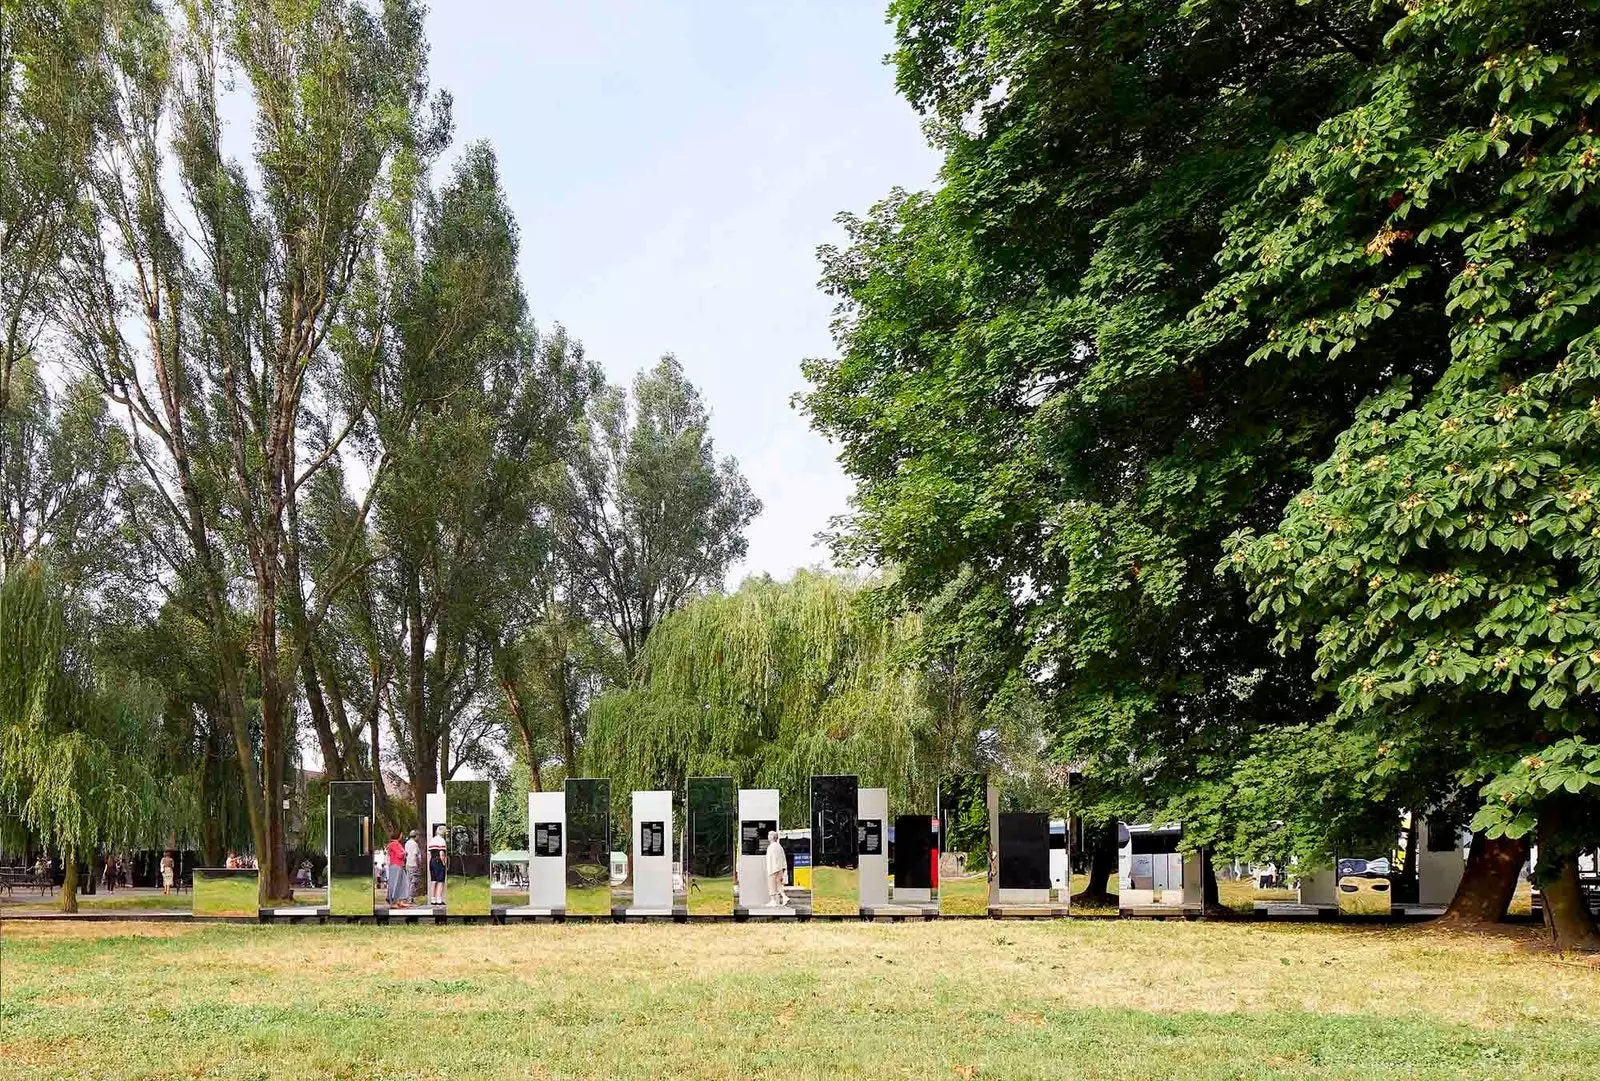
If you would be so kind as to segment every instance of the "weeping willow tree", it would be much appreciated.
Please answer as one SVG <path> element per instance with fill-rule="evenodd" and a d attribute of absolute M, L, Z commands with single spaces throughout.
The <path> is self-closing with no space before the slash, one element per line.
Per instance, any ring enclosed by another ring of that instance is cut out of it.
<path fill-rule="evenodd" d="M 148 842 L 157 835 L 172 786 L 162 786 L 150 765 L 157 749 L 157 698 L 140 683 L 95 670 L 88 636 L 44 563 L 30 560 L 0 580 L 0 814 L 16 816 L 27 831 L 61 855 L 66 877 L 61 896 L 62 911 L 77 911 L 77 863 L 104 847 Z"/>
<path fill-rule="evenodd" d="M 582 761 L 588 775 L 611 777 L 615 791 L 682 787 L 688 775 L 730 775 L 743 787 L 780 788 L 786 819 L 803 824 L 811 774 L 857 774 L 863 786 L 887 787 L 896 810 L 930 809 L 938 776 L 949 769 L 971 767 L 985 722 L 968 701 L 946 692 L 921 651 L 921 620 L 917 615 L 886 616 L 856 579 L 802 571 L 788 582 L 751 578 L 735 594 L 700 598 L 672 614 L 655 628 L 641 653 L 633 685 L 604 695 L 591 704 Z"/>

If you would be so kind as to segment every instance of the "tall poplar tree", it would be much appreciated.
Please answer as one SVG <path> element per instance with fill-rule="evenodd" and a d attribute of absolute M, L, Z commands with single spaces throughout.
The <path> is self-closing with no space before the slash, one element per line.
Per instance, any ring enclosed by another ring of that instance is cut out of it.
<path fill-rule="evenodd" d="M 345 352 L 330 349 L 368 247 L 386 170 L 399 153 L 430 138 L 421 8 L 404 0 L 390 0 L 376 9 L 348 2 L 193 1 L 164 10 L 132 0 L 110 6 L 107 47 L 95 56 L 112 88 L 104 145 L 87 179 L 90 219 L 69 262 L 71 345 L 122 414 L 151 494 L 142 526 L 173 576 L 195 587 L 172 596 L 190 598 L 212 637 L 212 656 L 245 785 L 264 901 L 288 895 L 283 803 L 300 657 L 350 569 L 348 548 L 337 551 L 328 589 L 298 612 L 299 540 L 292 516 L 309 483 L 339 455 L 346 438 L 365 419 L 370 371 Z M 234 74 L 252 98 L 251 171 L 226 155 L 222 123 L 224 86 Z M 233 597 L 243 585 L 253 616 L 248 650 L 240 652 L 230 633 Z M 251 723 L 258 714 L 262 738 L 259 768 L 251 752 Z M 246 683 L 259 687 L 259 711 L 246 705 Z"/>

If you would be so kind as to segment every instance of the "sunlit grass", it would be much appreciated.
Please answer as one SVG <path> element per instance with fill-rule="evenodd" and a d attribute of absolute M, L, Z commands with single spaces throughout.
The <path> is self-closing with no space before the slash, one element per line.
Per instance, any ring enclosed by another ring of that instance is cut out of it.
<path fill-rule="evenodd" d="M 46 1076 L 118 1079 L 186 1076 L 294 1081 L 310 1078 L 766 1078 L 945 1078 L 1232 1079 L 1591 1077 L 1600 1051 L 1600 969 L 1586 962 L 1552 963 L 1535 928 L 1466 937 L 1429 929 L 1298 924 L 1097 921 L 648 925 L 352 926 L 5 924 L 0 933 L 0 1081 Z"/>
<path fill-rule="evenodd" d="M 958 878 L 941 878 L 939 885 L 939 908 L 941 913 L 953 915 L 985 915 L 988 910 L 988 882 L 985 874 Z"/>

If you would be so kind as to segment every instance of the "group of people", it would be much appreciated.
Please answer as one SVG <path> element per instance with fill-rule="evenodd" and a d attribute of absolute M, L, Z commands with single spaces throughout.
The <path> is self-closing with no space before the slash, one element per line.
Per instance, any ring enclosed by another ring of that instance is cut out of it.
<path fill-rule="evenodd" d="M 230 850 L 224 866 L 229 869 L 257 869 L 256 857 L 249 855 L 238 855 Z"/>
<path fill-rule="evenodd" d="M 375 855 L 375 866 L 381 869 L 388 905 L 395 907 L 410 907 L 420 877 L 422 854 L 416 829 L 407 834 L 397 831 L 393 833 L 387 845 Z M 438 825 L 428 843 L 428 904 L 445 905 L 445 879 L 448 856 L 444 825 Z"/>

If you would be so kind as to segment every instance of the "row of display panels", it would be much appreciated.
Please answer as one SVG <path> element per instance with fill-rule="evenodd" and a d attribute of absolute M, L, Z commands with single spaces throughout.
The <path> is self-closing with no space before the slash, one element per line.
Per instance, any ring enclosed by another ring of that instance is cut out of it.
<path fill-rule="evenodd" d="M 887 789 L 859 787 L 856 776 L 813 776 L 810 788 L 809 829 L 780 831 L 780 793 L 772 789 L 737 789 L 731 777 L 690 777 L 683 794 L 680 821 L 674 792 L 631 792 L 630 837 L 620 875 L 613 873 L 611 790 L 607 779 L 569 779 L 561 791 L 528 794 L 527 905 L 509 907 L 536 914 L 611 915 L 859 914 L 862 910 L 981 915 L 996 905 L 1065 904 L 1065 873 L 1052 880 L 1052 848 L 1065 844 L 1044 813 L 998 813 L 997 791 L 984 774 L 948 776 L 939 784 L 935 815 L 889 815 Z M 491 909 L 489 783 L 484 781 L 449 781 L 444 792 L 430 797 L 421 874 L 444 881 L 427 892 L 454 916 L 489 916 Z M 328 909 L 335 916 L 369 916 L 391 901 L 374 858 L 390 838 L 378 837 L 371 781 L 331 782 L 327 815 Z M 195 912 L 247 914 L 241 876 L 198 870 L 195 881 Z M 1053 853 L 1064 870 L 1065 851 Z"/>

